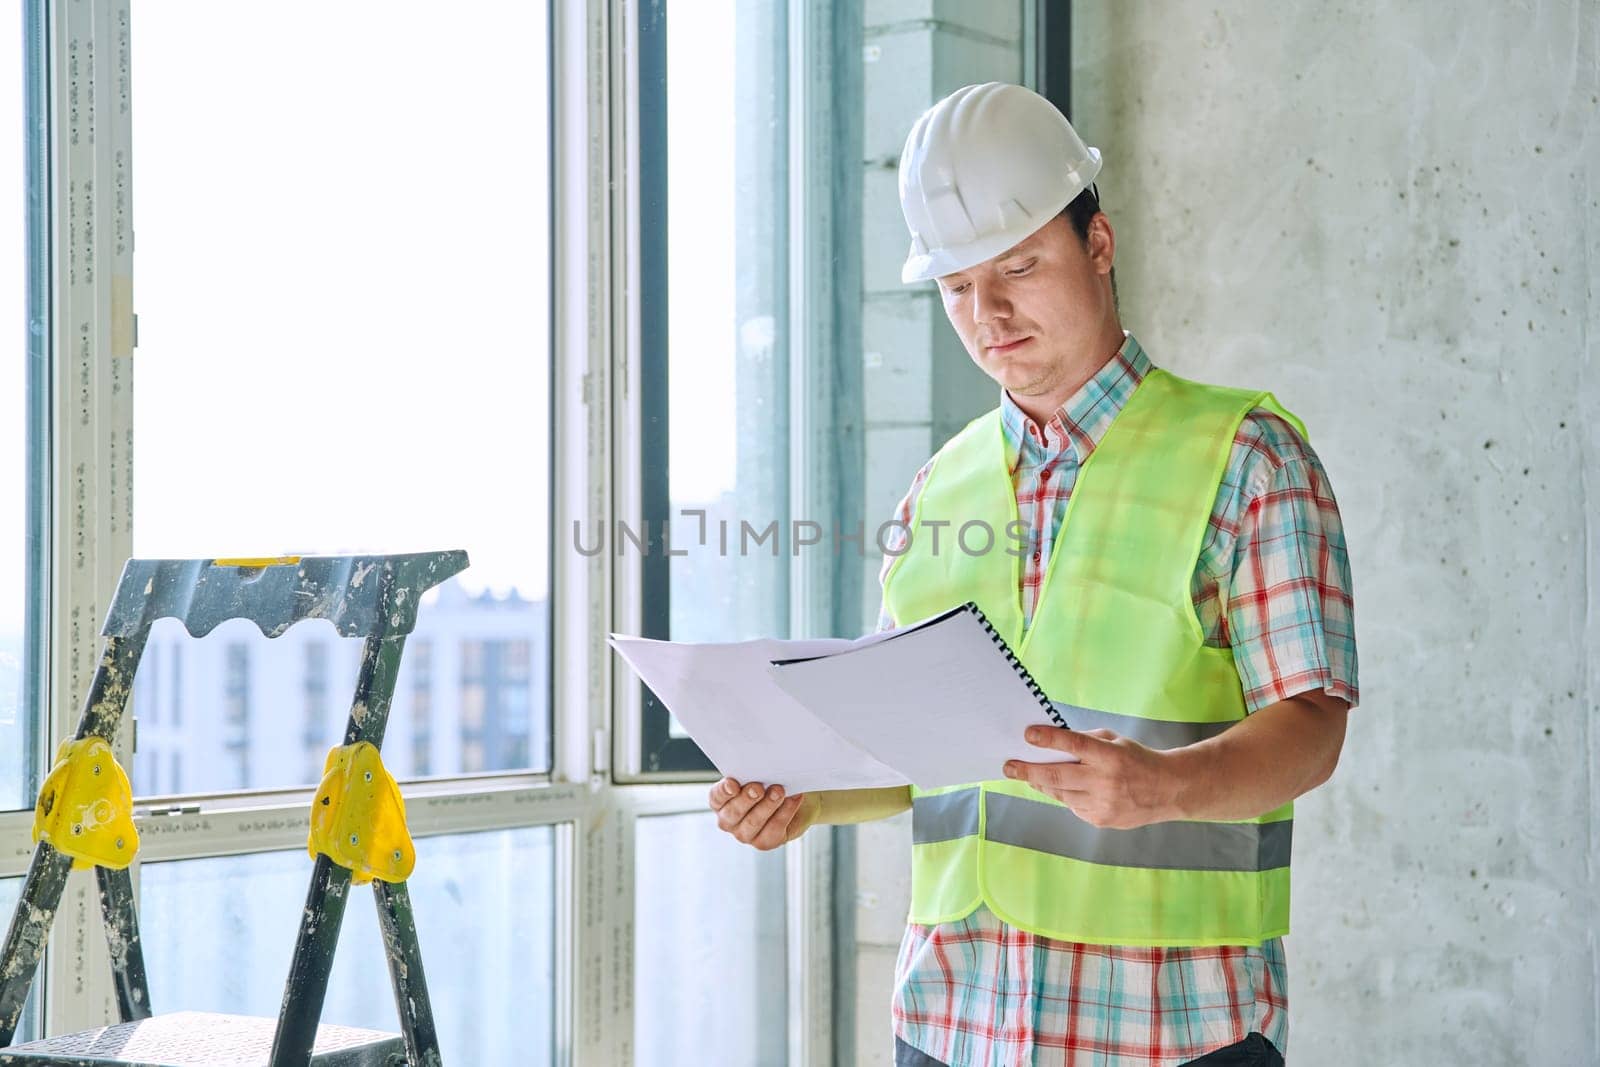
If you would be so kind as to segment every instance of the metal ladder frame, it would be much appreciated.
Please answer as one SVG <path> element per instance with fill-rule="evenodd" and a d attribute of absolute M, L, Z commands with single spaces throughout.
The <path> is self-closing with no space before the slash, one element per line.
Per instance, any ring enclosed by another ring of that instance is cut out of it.
<path fill-rule="evenodd" d="M 458 551 L 384 556 L 298 557 L 283 561 L 131 560 L 125 566 L 102 632 L 103 648 L 75 737 L 116 737 L 151 626 L 162 617 L 178 617 L 192 637 L 201 637 L 228 619 L 249 618 L 271 639 L 303 619 L 328 619 L 342 636 L 364 638 L 361 664 L 343 744 L 366 741 L 381 749 L 406 637 L 414 628 L 421 594 L 467 567 L 466 552 Z M 351 883 L 351 872 L 319 854 L 316 859 L 280 1011 L 271 1058 L 272 1067 L 299 1067 L 310 1062 Z M 10 1047 L 74 860 L 45 841 L 38 842 L 0 957 L 0 1048 Z M 412 1067 L 434 1067 L 442 1063 L 407 885 L 373 880 L 374 897 L 407 1058 Z M 152 1017 L 130 871 L 95 866 L 121 1022 L 131 1022 Z"/>

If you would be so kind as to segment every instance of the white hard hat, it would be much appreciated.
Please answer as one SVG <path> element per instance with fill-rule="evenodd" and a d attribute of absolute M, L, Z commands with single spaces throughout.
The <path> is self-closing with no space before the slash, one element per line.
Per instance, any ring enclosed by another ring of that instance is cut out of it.
<path fill-rule="evenodd" d="M 1099 150 L 1086 146 L 1060 111 L 1042 96 L 1022 86 L 995 82 L 961 88 L 932 106 L 918 119 L 907 139 L 899 165 L 899 189 L 903 213 L 912 237 L 910 251 L 902 271 L 902 282 L 924 281 L 974 266 L 1019 243 L 1052 219 L 1092 183 L 1102 166 Z"/>

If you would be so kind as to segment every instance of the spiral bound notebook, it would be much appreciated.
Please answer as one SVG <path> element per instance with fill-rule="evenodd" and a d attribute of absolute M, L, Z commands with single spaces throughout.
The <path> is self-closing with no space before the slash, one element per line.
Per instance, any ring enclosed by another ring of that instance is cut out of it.
<path fill-rule="evenodd" d="M 1022 738 L 1027 727 L 1041 724 L 1071 727 L 1054 704 L 975 603 L 969 602 L 915 624 L 854 643 L 851 647 L 829 654 L 774 660 L 770 669 L 778 686 L 811 714 L 849 741 L 918 785 L 929 788 L 1002 777 L 1004 761 L 1015 758 L 1038 762 L 1067 761 L 1065 753 L 1029 746 Z"/>

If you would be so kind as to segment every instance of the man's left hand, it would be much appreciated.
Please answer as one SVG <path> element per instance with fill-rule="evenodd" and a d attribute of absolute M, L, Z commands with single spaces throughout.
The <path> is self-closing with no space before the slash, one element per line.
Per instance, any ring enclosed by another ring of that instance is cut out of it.
<path fill-rule="evenodd" d="M 1007 778 L 1022 780 L 1071 809 L 1080 819 L 1100 828 L 1129 829 L 1179 817 L 1176 809 L 1178 782 L 1169 755 L 1103 729 L 1080 731 L 1050 727 L 1029 727 L 1024 736 L 1029 744 L 1066 753 L 1076 758 L 1077 762 L 1039 763 L 1011 760 L 1004 767 Z"/>

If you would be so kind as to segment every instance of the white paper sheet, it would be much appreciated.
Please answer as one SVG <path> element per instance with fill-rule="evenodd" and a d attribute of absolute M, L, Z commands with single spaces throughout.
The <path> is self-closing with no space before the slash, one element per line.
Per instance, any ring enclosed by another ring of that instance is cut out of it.
<path fill-rule="evenodd" d="M 767 639 L 725 644 L 671 642 L 611 634 L 611 644 L 689 732 L 720 772 L 739 781 L 781 785 L 789 793 L 823 789 L 845 789 L 905 785 L 908 779 L 846 739 L 799 704 L 777 684 L 768 666 L 772 659 L 818 656 L 852 647 L 852 641 L 841 639 L 798 641 Z"/>
<path fill-rule="evenodd" d="M 772 667 L 775 682 L 810 712 L 922 788 L 929 788 L 1002 778 L 1004 761 L 1014 758 L 1034 762 L 1072 762 L 1064 752 L 1034 747 L 1023 739 L 1028 726 L 1053 725 L 1053 721 L 975 616 L 962 610 L 936 622 L 896 632 L 896 637 L 817 659 Z"/>

